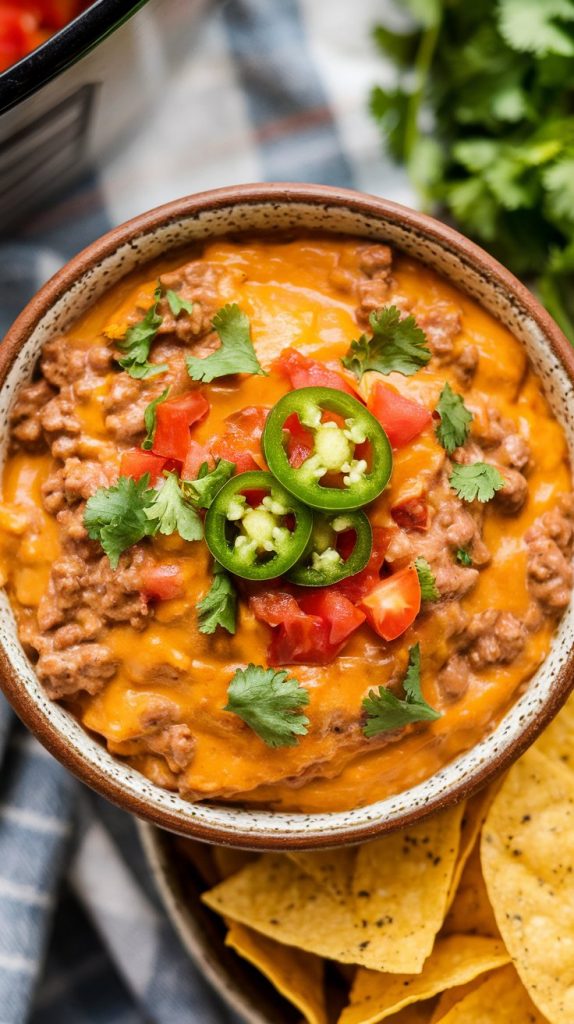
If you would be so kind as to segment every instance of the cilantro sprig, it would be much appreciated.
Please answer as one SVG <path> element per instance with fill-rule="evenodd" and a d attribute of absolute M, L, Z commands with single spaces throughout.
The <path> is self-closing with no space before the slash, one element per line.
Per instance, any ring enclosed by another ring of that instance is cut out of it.
<path fill-rule="evenodd" d="M 163 321 L 163 317 L 158 311 L 162 293 L 161 286 L 158 286 L 154 293 L 154 301 L 142 319 L 128 329 L 123 339 L 118 341 L 117 345 L 124 354 L 118 361 L 119 365 L 132 377 L 138 379 L 146 379 L 167 371 L 167 365 L 150 363 L 149 356 L 152 344 Z"/>
<path fill-rule="evenodd" d="M 476 500 L 483 503 L 490 501 L 498 490 L 504 486 L 505 481 L 498 469 L 490 464 L 479 462 L 467 465 L 454 465 L 449 484 L 462 500 L 469 502 Z"/>
<path fill-rule="evenodd" d="M 439 442 L 445 449 L 449 455 L 458 447 L 464 444 L 468 436 L 470 425 L 473 418 L 472 414 L 465 405 L 462 397 L 453 390 L 447 381 L 442 390 L 435 410 L 440 415 L 440 421 L 436 428 L 436 435 Z"/>
<path fill-rule="evenodd" d="M 203 525 L 199 515 L 183 495 L 176 472 L 168 472 L 165 476 L 165 481 L 161 489 L 155 491 L 153 499 L 145 509 L 145 515 L 154 527 L 154 531 L 166 535 L 170 535 L 176 532 L 186 541 L 200 540 L 203 536 Z"/>
<path fill-rule="evenodd" d="M 540 297 L 573 343 L 574 331 L 574 0 L 482 0 L 474 5 L 436 0 L 403 0 L 412 18 L 410 30 L 397 33 L 387 24 L 375 28 L 374 37 L 386 59 L 395 63 L 396 75 L 386 86 L 373 88 L 370 108 L 384 135 L 392 156 L 405 163 L 414 185 L 427 207 L 435 205 L 450 214 L 466 234 L 473 236 L 518 274 L 534 276 Z"/>
<path fill-rule="evenodd" d="M 213 569 L 213 579 L 209 590 L 204 597 L 197 605 L 197 614 L 200 633 L 213 634 L 219 626 L 224 629 L 230 634 L 235 634 L 236 626 L 238 596 L 237 591 L 230 576 L 219 563 L 215 562 Z"/>
<path fill-rule="evenodd" d="M 113 569 L 117 568 L 120 556 L 127 548 L 137 543 L 145 537 L 153 534 L 154 529 L 145 512 L 153 500 L 155 492 L 149 488 L 149 475 L 145 474 L 137 481 L 130 477 L 119 477 L 117 484 L 109 488 L 100 488 L 87 501 L 84 514 L 84 524 L 90 538 L 99 542 L 107 555 Z"/>
<path fill-rule="evenodd" d="M 145 474 L 137 481 L 130 477 L 120 476 L 116 484 L 108 488 L 100 488 L 88 499 L 84 512 L 84 524 L 90 538 L 99 542 L 107 555 L 113 569 L 117 568 L 120 556 L 127 549 L 146 537 L 160 533 L 168 535 L 178 532 L 183 539 L 189 541 L 200 540 L 203 536 L 203 525 L 200 517 L 182 493 L 176 473 L 167 473 L 162 488 L 149 488 L 149 474 Z"/>
<path fill-rule="evenodd" d="M 430 360 L 431 354 L 425 334 L 417 325 L 412 315 L 402 318 L 398 308 L 393 305 L 371 312 L 369 322 L 373 334 L 370 338 L 364 334 L 357 340 L 352 342 L 349 351 L 342 360 L 343 365 L 359 379 L 369 370 L 375 370 L 386 375 L 396 371 L 408 377 L 413 374 Z"/>
<path fill-rule="evenodd" d="M 212 326 L 220 339 L 221 345 L 208 356 L 201 358 L 188 356 L 186 362 L 189 375 L 194 380 L 208 383 L 219 377 L 240 373 L 267 375 L 259 363 L 251 338 L 251 331 L 249 318 L 236 303 L 231 303 L 219 310 L 213 319 Z"/>
<path fill-rule="evenodd" d="M 294 677 L 288 677 L 287 670 L 278 670 L 250 664 L 244 669 L 237 669 L 228 687 L 228 702 L 224 709 L 240 717 L 270 748 L 291 747 L 297 744 L 297 737 L 306 735 L 310 721 L 300 710 L 309 703 L 309 693 Z"/>
<path fill-rule="evenodd" d="M 387 688 L 379 685 L 378 690 L 371 690 L 362 703 L 363 710 L 366 714 L 366 721 L 363 727 L 363 732 L 367 739 L 385 732 L 400 728 L 415 722 L 437 720 L 441 714 L 430 706 L 422 694 L 420 680 L 420 645 L 417 643 L 409 649 L 408 667 L 403 682 L 404 698 L 397 697 Z"/>
<path fill-rule="evenodd" d="M 436 579 L 428 562 L 423 556 L 415 558 L 414 565 L 420 582 L 422 600 L 433 601 L 440 598 L 440 593 L 436 583 Z"/>
<path fill-rule="evenodd" d="M 181 481 L 184 493 L 195 506 L 207 510 L 211 505 L 215 497 L 224 484 L 232 477 L 235 471 L 235 464 L 225 459 L 219 459 L 214 469 L 210 471 L 207 462 L 201 465 L 197 479 Z"/>

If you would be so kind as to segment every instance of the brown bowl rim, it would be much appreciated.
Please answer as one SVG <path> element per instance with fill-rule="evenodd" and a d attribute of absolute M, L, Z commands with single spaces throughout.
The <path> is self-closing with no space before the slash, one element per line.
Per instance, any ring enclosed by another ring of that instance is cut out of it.
<path fill-rule="evenodd" d="M 339 187 L 299 183 L 253 183 L 208 190 L 172 201 L 139 215 L 110 230 L 71 259 L 36 293 L 5 335 L 0 348 L 0 389 L 20 350 L 42 318 L 78 279 L 121 246 L 170 223 L 237 204 L 302 203 L 346 209 L 352 212 L 386 220 L 409 229 L 449 251 L 503 289 L 512 304 L 536 323 L 570 381 L 574 384 L 574 350 L 558 326 L 526 286 L 492 256 L 451 227 L 430 216 L 384 198 Z M 556 676 L 552 691 L 539 715 L 499 753 L 451 789 L 428 800 L 423 807 L 413 807 L 389 821 L 377 820 L 321 836 L 239 835 L 236 830 L 189 820 L 183 822 L 179 813 L 166 808 L 150 807 L 144 798 L 126 792 L 122 784 L 100 768 L 86 762 L 82 753 L 65 740 L 56 726 L 43 718 L 33 698 L 22 686 L 0 643 L 0 688 L 21 720 L 51 754 L 80 780 L 118 806 L 155 825 L 190 838 L 249 849 L 317 849 L 356 843 L 409 825 L 469 797 L 509 767 L 526 750 L 559 711 L 574 686 L 574 638 L 568 654 Z"/>

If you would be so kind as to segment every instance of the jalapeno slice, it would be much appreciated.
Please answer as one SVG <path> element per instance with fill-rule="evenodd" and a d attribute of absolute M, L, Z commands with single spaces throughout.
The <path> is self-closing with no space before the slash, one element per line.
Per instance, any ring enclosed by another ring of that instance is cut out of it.
<path fill-rule="evenodd" d="M 352 511 L 333 515 L 315 514 L 310 541 L 302 558 L 287 574 L 287 578 L 295 584 L 307 587 L 324 587 L 338 582 L 361 571 L 368 563 L 372 548 L 372 529 L 367 517 L 362 511 Z"/>
<path fill-rule="evenodd" d="M 308 544 L 313 524 L 313 514 L 278 483 L 269 472 L 250 471 L 233 477 L 219 491 L 207 512 L 205 522 L 205 539 L 214 558 L 230 572 L 242 578 L 254 580 L 268 580 L 284 574 L 300 559 Z"/>
<path fill-rule="evenodd" d="M 390 477 L 392 466 L 392 450 L 384 430 L 372 414 L 354 397 L 338 390 L 320 387 L 310 387 L 297 390 L 286 395 L 273 407 L 267 419 L 262 440 L 266 460 L 271 471 L 285 488 L 312 508 L 326 511 L 355 510 L 371 502 L 382 492 Z M 298 465 L 291 465 L 286 445 L 290 433 L 285 422 L 295 414 L 302 427 L 308 432 L 310 444 L 308 456 Z"/>

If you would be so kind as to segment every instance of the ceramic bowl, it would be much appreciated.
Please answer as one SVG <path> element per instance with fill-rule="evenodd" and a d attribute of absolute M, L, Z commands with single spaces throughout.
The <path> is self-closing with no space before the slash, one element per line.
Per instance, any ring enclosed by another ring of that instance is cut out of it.
<path fill-rule="evenodd" d="M 205 845 L 186 840 L 190 847 L 185 854 L 178 847 L 178 838 L 149 824 L 139 822 L 139 832 L 150 874 L 165 910 L 187 953 L 219 996 L 248 1024 L 300 1024 L 301 1017 L 260 973 L 225 943 L 226 927 L 222 918 L 201 902 L 201 894 L 218 881 L 208 857 L 203 855 L 208 849 Z"/>
<path fill-rule="evenodd" d="M 0 412 L 6 440 L 9 409 L 20 386 L 29 380 L 44 341 L 65 329 L 111 285 L 147 261 L 191 242 L 244 231 L 316 231 L 346 234 L 387 243 L 427 264 L 493 314 L 519 338 L 543 384 L 554 413 L 566 433 L 571 459 L 574 455 L 574 353 L 562 333 L 528 290 L 497 262 L 457 232 L 431 218 L 379 198 L 323 186 L 277 184 L 230 187 L 185 198 L 144 214 L 113 230 L 74 258 L 36 295 L 12 327 L 0 349 Z M 317 848 L 361 841 L 414 821 L 469 795 L 519 756 L 557 712 L 574 684 L 574 601 L 569 606 L 557 630 L 548 657 L 495 730 L 432 777 L 398 795 L 352 811 L 306 815 L 191 802 L 159 788 L 107 752 L 67 711 L 47 698 L 21 648 L 7 597 L 0 595 L 0 673 L 3 690 L 21 718 L 51 752 L 86 783 L 127 810 L 165 828 L 203 840 L 251 848 Z"/>

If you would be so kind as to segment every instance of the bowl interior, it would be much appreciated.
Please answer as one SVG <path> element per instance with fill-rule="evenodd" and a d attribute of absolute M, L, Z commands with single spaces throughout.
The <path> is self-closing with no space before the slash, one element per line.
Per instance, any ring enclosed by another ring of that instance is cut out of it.
<path fill-rule="evenodd" d="M 207 194 L 141 218 L 137 229 L 119 229 L 62 272 L 56 285 L 46 287 L 50 300 L 38 298 L 30 332 L 12 360 L 7 356 L 8 371 L 0 393 L 0 410 L 4 441 L 1 459 L 5 457 L 9 408 L 19 387 L 30 378 L 44 341 L 65 329 L 115 281 L 151 259 L 194 241 L 246 231 L 297 230 L 339 233 L 387 242 L 432 267 L 498 317 L 522 342 L 566 436 L 571 458 L 574 453 L 574 417 L 573 384 L 567 368 L 568 355 L 560 358 L 548 342 L 543 313 L 539 318 L 519 285 L 480 250 L 435 222 L 389 203 L 338 190 L 261 186 Z M 0 595 L 0 666 L 5 692 L 25 722 L 58 758 L 100 792 L 141 816 L 178 832 L 212 841 L 253 848 L 324 846 L 358 841 L 383 830 L 404 825 L 451 800 L 464 797 L 520 752 L 557 710 L 567 695 L 574 620 L 574 602 L 569 606 L 555 634 L 549 656 L 495 730 L 474 747 L 427 780 L 398 795 L 353 811 L 307 815 L 192 803 L 158 788 L 133 769 L 110 755 L 98 741 L 87 734 L 72 715 L 46 697 L 20 645 L 8 599 L 3 591 Z"/>

